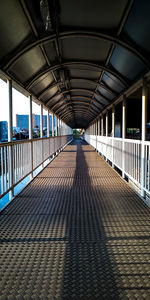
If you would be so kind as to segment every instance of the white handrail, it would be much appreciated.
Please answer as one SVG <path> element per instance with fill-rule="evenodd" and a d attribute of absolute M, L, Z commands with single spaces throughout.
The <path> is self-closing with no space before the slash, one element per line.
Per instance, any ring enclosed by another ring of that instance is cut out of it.
<path fill-rule="evenodd" d="M 0 199 L 10 191 L 13 191 L 14 187 L 20 183 L 23 179 L 30 175 L 33 175 L 33 171 L 37 169 L 41 165 L 55 153 L 59 151 L 68 143 L 72 140 L 72 135 L 65 135 L 63 136 L 47 137 L 35 139 L 22 140 L 2 143 L 0 143 Z M 11 167 L 10 169 L 9 159 L 8 159 L 10 151 L 12 151 L 13 159 L 13 182 L 11 185 L 10 177 L 10 173 Z"/>
<path fill-rule="evenodd" d="M 115 166 L 121 170 L 123 175 L 127 176 L 130 179 L 141 189 L 141 194 L 143 189 L 150 195 L 150 142 L 146 141 L 142 142 L 141 140 L 127 139 L 117 138 L 102 136 L 88 135 L 90 134 L 85 133 L 85 140 L 95 148 L 104 158 L 112 163 L 112 166 Z M 142 172 L 141 164 L 141 155 L 142 145 L 144 145 L 144 168 Z M 141 180 L 142 174 L 144 177 L 144 187 Z M 144 171 L 144 175 L 142 173 Z"/>

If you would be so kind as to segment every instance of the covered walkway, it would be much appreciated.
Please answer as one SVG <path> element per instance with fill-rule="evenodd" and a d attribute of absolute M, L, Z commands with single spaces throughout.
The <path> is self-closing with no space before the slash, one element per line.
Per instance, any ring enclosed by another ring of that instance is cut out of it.
<path fill-rule="evenodd" d="M 1 238 L 0 245 L 1 286 L 0 293 L 0 299 L 141 299 L 150 299 L 150 265 L 149 256 L 150 252 L 149 235 L 149 224 L 150 212 L 144 203 L 113 169 L 84 141 L 76 140 L 67 146 L 64 151 L 37 176 L 15 199 L 0 215 Z"/>

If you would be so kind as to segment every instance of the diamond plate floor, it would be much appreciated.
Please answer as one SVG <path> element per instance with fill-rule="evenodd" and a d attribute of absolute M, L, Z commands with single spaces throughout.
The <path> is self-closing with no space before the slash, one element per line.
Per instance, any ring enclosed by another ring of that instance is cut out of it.
<path fill-rule="evenodd" d="M 82 141 L 76 140 L 66 147 L 64 151 L 45 169 L 39 175 L 0 215 L 0 299 L 116 299 L 150 299 L 150 210 L 121 178 L 91 147 Z"/>

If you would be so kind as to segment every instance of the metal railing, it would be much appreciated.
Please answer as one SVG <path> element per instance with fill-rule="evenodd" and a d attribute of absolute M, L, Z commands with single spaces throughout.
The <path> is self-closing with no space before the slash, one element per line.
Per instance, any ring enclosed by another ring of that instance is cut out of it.
<path fill-rule="evenodd" d="M 0 199 L 6 194 L 11 191 L 13 191 L 14 187 L 20 183 L 23 179 L 30 175 L 34 176 L 33 175 L 34 170 L 35 170 L 54 154 L 60 150 L 67 144 L 72 140 L 72 135 L 67 135 L 63 136 L 59 136 L 43 138 L 28 140 L 16 141 L 4 143 L 0 143 Z"/>
<path fill-rule="evenodd" d="M 122 171 L 123 176 L 125 175 L 135 183 L 139 187 L 141 191 L 144 190 L 150 196 L 150 142 L 146 141 L 142 143 L 142 141 L 138 140 L 125 139 L 102 136 L 89 135 L 85 133 L 85 140 L 91 145 L 104 157 L 112 163 L 112 166 L 116 166 L 118 168 Z M 142 159 L 142 146 L 144 151 L 144 159 Z"/>

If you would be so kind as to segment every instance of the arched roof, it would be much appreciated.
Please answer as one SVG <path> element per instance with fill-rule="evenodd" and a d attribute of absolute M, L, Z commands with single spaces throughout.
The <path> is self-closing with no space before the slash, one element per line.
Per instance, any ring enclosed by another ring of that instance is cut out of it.
<path fill-rule="evenodd" d="M 1 2 L 0 7 L 0 39 L 1 43 L 0 52 L 0 69 L 27 91 L 41 101 L 71 127 L 82 127 L 86 128 L 90 122 L 98 116 L 109 104 L 113 102 L 130 86 L 150 69 L 150 40 L 149 36 L 150 28 L 149 14 L 150 8 L 150 0 L 92 0 L 78 0 L 74 1 L 66 0 L 60 1 L 50 0 L 6 0 Z"/>

